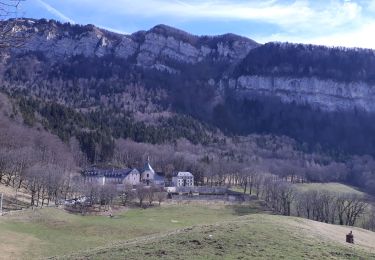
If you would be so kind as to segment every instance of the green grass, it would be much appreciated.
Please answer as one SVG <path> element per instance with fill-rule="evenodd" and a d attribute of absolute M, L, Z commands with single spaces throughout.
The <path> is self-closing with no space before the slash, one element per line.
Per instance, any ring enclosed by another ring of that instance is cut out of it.
<path fill-rule="evenodd" d="M 257 202 L 250 205 L 226 205 L 222 203 L 203 204 L 197 203 L 172 204 L 146 209 L 130 209 L 111 218 L 103 216 L 83 216 L 69 214 L 59 209 L 51 208 L 29 210 L 0 218 L 0 258 L 9 259 L 31 259 L 56 256 L 57 258 L 80 259 L 154 259 L 162 257 L 166 259 L 292 259 L 375 259 L 375 233 L 356 228 L 337 226 L 298 218 L 259 214 L 263 210 Z M 353 228 L 357 244 L 353 246 L 343 242 L 346 234 Z"/>
<path fill-rule="evenodd" d="M 132 209 L 117 215 L 113 218 L 109 218 L 104 216 L 82 216 L 69 214 L 61 210 L 52 208 L 39 209 L 34 211 L 29 210 L 14 216 L 9 216 L 0 219 L 0 240 L 4 241 L 8 239 L 9 243 L 0 245 L 0 251 L 3 247 L 15 249 L 8 254 L 20 257 L 37 257 L 59 255 L 101 246 L 138 237 L 182 228 L 199 224 L 212 223 L 233 218 L 234 217 L 259 211 L 258 205 L 246 206 L 210 205 L 183 204 L 185 205 L 169 205 L 146 209 Z M 22 237 L 29 244 L 16 244 L 17 237 Z"/>
<path fill-rule="evenodd" d="M 355 228 L 354 232 L 358 238 L 370 236 L 372 240 L 363 245 L 350 245 L 335 240 L 344 240 L 348 228 L 324 224 L 322 229 L 328 229 L 334 235 L 332 240 L 328 234 L 319 232 L 319 226 L 314 226 L 315 222 L 296 218 L 258 214 L 236 218 L 230 221 L 184 229 L 178 232 L 161 237 L 123 243 L 89 252 L 85 252 L 65 258 L 70 259 L 155 259 L 159 258 L 168 259 L 295 259 L 375 259 L 375 248 L 369 249 L 366 246 L 375 240 L 375 233 L 371 233 Z"/>
<path fill-rule="evenodd" d="M 239 192 L 243 193 L 244 192 L 244 188 L 239 186 L 233 186 L 229 188 L 230 191 Z M 249 191 L 247 188 L 247 193 L 249 193 Z"/>
<path fill-rule="evenodd" d="M 298 190 L 303 191 L 315 190 L 322 191 L 328 191 L 336 193 L 356 194 L 362 196 L 366 195 L 365 194 L 354 187 L 339 183 L 306 183 L 302 184 L 295 184 Z"/>

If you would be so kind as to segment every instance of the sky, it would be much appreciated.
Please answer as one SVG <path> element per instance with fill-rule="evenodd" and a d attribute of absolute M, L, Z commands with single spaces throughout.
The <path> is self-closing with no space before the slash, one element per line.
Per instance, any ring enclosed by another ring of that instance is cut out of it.
<path fill-rule="evenodd" d="M 375 0 L 265 0 L 261 1 L 249 0 L 106 0 L 27 0 L 21 4 L 18 15 L 31 18 L 44 18 L 79 24 L 92 24 L 116 32 L 129 34 L 139 30 L 147 30 L 158 24 L 166 24 L 199 35 L 214 35 L 228 33 L 235 33 L 252 39 L 261 43 L 272 41 L 281 41 L 316 44 L 332 46 L 359 47 L 375 49 Z"/>

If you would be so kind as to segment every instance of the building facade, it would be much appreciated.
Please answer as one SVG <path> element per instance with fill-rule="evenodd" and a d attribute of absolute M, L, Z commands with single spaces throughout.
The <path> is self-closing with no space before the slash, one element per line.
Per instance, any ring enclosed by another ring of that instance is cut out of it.
<path fill-rule="evenodd" d="M 141 183 L 147 186 L 153 185 L 164 186 L 165 182 L 164 174 L 155 172 L 151 166 L 149 162 L 147 162 L 142 170 L 134 169 L 113 169 L 109 170 L 92 168 L 82 172 L 82 176 L 85 182 L 95 182 L 101 185 L 111 184 L 118 185 L 130 185 L 135 186 L 141 184 Z"/>
<path fill-rule="evenodd" d="M 83 177 L 85 182 L 95 182 L 101 185 L 110 184 L 119 185 L 117 184 L 132 185 L 138 185 L 141 181 L 140 172 L 136 169 L 113 169 L 109 170 L 93 168 L 82 172 Z"/>
<path fill-rule="evenodd" d="M 155 172 L 148 161 L 141 172 L 141 182 L 147 186 L 151 185 L 155 185 L 164 186 L 165 182 L 165 178 L 163 173 L 157 172 Z"/>
<path fill-rule="evenodd" d="M 177 172 L 172 178 L 172 182 L 173 186 L 178 187 L 194 187 L 194 175 L 189 172 Z"/>
<path fill-rule="evenodd" d="M 122 182 L 122 184 L 126 185 L 130 185 L 134 186 L 139 184 L 141 181 L 141 176 L 138 170 L 136 169 L 131 169 L 131 170 L 125 177 Z"/>

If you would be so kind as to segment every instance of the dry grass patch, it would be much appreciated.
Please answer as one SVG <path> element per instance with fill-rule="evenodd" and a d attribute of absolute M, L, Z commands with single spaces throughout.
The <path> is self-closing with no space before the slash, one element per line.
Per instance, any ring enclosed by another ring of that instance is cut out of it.
<path fill-rule="evenodd" d="M 21 234 L 16 232 L 6 231 L 2 231 L 0 234 L 0 250 L 1 254 L 0 255 L 0 259 L 19 259 L 34 258 L 39 256 L 41 251 L 39 249 L 42 245 L 41 241 L 33 236 L 29 235 Z M 35 248 L 34 252 L 30 252 L 28 249 L 31 248 Z M 1 229 L 1 223 L 0 226 Z"/>
<path fill-rule="evenodd" d="M 321 191 L 327 191 L 340 194 L 354 194 L 362 196 L 363 196 L 367 195 L 363 192 L 354 187 L 347 185 L 339 183 L 331 182 L 333 183 L 311 183 L 295 184 L 295 186 L 298 190 L 303 192 L 306 191 L 314 190 Z"/>
<path fill-rule="evenodd" d="M 104 247 L 74 255 L 63 257 L 63 259 L 155 259 L 159 258 L 168 259 L 320 259 L 375 259 L 374 245 L 370 244 L 375 238 L 375 233 L 355 228 L 359 245 L 344 244 L 346 231 L 343 227 L 319 223 L 313 221 L 290 217 L 259 214 L 246 216 L 239 217 L 209 225 L 200 225 L 183 229 L 167 235 L 163 234 L 142 240 L 134 241 L 128 241 L 108 247 Z M 336 237 L 330 236 L 332 232 L 337 233 Z M 343 231 L 344 237 L 340 237 Z"/>
<path fill-rule="evenodd" d="M 345 245 L 346 247 L 359 248 L 370 252 L 375 253 L 375 233 L 364 229 L 353 227 L 334 225 L 324 223 L 315 221 L 311 221 L 306 219 L 302 219 L 296 218 L 295 220 L 290 222 L 290 224 L 299 228 L 305 232 L 307 236 L 310 236 L 317 239 L 322 240 L 329 242 L 339 243 Z M 345 242 L 345 236 L 351 231 L 353 231 L 354 235 L 355 244 L 353 245 L 349 244 Z"/>

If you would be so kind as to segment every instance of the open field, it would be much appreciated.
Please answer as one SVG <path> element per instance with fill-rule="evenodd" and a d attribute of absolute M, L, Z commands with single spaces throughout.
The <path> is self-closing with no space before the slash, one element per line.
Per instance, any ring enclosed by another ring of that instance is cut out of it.
<path fill-rule="evenodd" d="M 130 209 L 118 214 L 113 218 L 102 216 L 83 216 L 70 214 L 55 208 L 47 208 L 17 212 L 0 218 L 0 250 L 2 259 L 35 258 L 64 254 L 112 244 L 117 242 L 153 234 L 157 234 L 200 224 L 205 224 L 232 219 L 233 217 L 261 211 L 257 204 L 243 206 L 225 205 L 221 203 L 203 205 L 191 203 L 185 204 L 166 205 L 147 209 Z"/>
<path fill-rule="evenodd" d="M 351 193 L 352 194 L 356 194 L 362 196 L 366 195 L 365 194 L 359 190 L 354 187 L 339 183 L 305 183 L 301 184 L 295 184 L 295 187 L 300 191 L 318 190 L 319 191 L 328 191 L 336 193 L 347 194 Z"/>
<path fill-rule="evenodd" d="M 363 196 L 367 195 L 366 194 L 355 187 L 350 186 L 345 184 L 334 182 L 330 182 L 332 183 L 300 183 L 294 184 L 294 185 L 298 191 L 305 192 L 310 190 L 327 191 L 338 193 L 355 194 Z M 243 193 L 244 189 L 242 188 L 244 187 L 234 186 L 229 189 L 232 191 Z M 247 193 L 249 193 L 249 189 L 247 189 Z"/>
<path fill-rule="evenodd" d="M 196 226 L 157 236 L 141 238 L 73 255 L 62 257 L 62 259 L 155 259 L 159 257 L 166 259 L 375 259 L 375 233 L 360 229 L 332 225 L 298 218 L 259 214 L 237 217 L 230 220 L 202 226 Z M 350 230 L 354 232 L 356 245 L 345 244 L 345 236 Z"/>
<path fill-rule="evenodd" d="M 199 203 L 183 203 L 145 209 L 132 209 L 119 213 L 113 218 L 102 216 L 87 216 L 73 215 L 56 208 L 48 208 L 19 212 L 0 218 L 0 241 L 1 259 L 24 259 L 50 257 L 76 259 L 154 259 L 159 256 L 165 259 L 239 259 L 243 258 L 288 259 L 375 259 L 375 233 L 353 227 L 356 245 L 344 244 L 345 235 L 352 228 L 326 224 L 298 218 L 261 214 L 261 207 L 257 204 L 237 206 L 220 203 L 203 204 Z"/>

